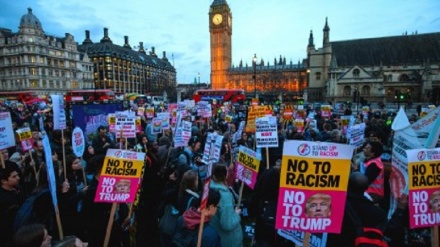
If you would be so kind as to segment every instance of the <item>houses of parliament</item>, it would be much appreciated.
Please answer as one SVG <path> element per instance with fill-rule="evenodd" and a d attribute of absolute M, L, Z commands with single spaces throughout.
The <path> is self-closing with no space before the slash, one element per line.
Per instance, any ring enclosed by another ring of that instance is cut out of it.
<path fill-rule="evenodd" d="M 323 26 L 323 34 L 322 47 L 317 47 L 311 30 L 306 47 L 306 58 L 296 63 L 288 62 L 281 56 L 272 62 L 254 59 L 251 66 L 245 65 L 240 61 L 238 66 L 232 66 L 232 12 L 226 0 L 214 0 L 210 6 L 209 15 L 209 23 L 211 58 L 211 84 L 213 89 L 227 88 L 244 89 L 250 97 L 255 94 L 266 99 L 282 99 L 286 101 L 294 101 L 301 99 L 311 102 L 343 102 L 352 101 L 354 94 L 368 102 L 386 103 L 398 100 L 406 102 L 431 102 L 438 105 L 440 97 L 440 33 L 416 34 L 405 34 L 397 36 L 339 41 L 330 41 L 330 27 L 327 18 Z"/>

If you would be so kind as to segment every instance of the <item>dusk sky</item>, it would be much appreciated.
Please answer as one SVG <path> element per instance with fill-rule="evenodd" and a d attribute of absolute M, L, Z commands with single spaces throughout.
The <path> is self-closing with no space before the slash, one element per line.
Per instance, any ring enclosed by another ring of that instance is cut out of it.
<path fill-rule="evenodd" d="M 250 66 L 255 52 L 259 61 L 261 57 L 272 65 L 275 58 L 284 57 L 295 64 L 306 57 L 306 48 L 310 31 L 314 34 L 316 48 L 322 47 L 322 30 L 327 16 L 330 29 L 330 41 L 334 41 L 391 36 L 398 36 L 403 34 L 440 32 L 440 0 L 377 0 L 359 1 L 337 0 L 227 0 L 233 15 L 232 52 L 232 63 L 237 66 L 241 60 Z M 90 30 L 92 42 L 99 42 L 103 35 L 103 28 L 107 27 L 113 43 L 123 45 L 125 35 L 129 36 L 130 46 L 138 46 L 141 40 L 148 53 L 153 45 L 159 57 L 162 57 L 162 51 L 166 51 L 168 58 L 177 70 L 177 83 L 192 83 L 200 72 L 200 82 L 209 82 L 210 70 L 209 9 L 212 0 L 127 0 L 123 1 L 105 0 L 0 0 L 0 27 L 17 32 L 21 16 L 27 13 L 27 8 L 31 7 L 35 16 L 41 21 L 44 30 L 47 34 L 63 37 L 67 33 L 74 35 L 76 42 L 81 43 L 85 37 L 85 30 Z"/>

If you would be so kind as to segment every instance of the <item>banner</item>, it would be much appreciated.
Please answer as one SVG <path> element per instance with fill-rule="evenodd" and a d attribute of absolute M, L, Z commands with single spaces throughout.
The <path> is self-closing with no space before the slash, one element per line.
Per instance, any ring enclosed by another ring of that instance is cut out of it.
<path fill-rule="evenodd" d="M 117 103 L 95 104 L 75 104 L 69 105 L 73 115 L 72 119 L 74 123 L 74 126 L 80 127 L 83 131 L 85 137 L 85 141 L 91 140 L 96 133 L 99 126 L 109 126 L 109 122 L 111 121 L 110 116 L 107 120 L 107 116 L 118 111 L 122 111 L 123 106 L 121 102 Z M 114 114 L 114 123 L 114 124 L 116 120 Z M 112 132 L 110 128 L 109 127 L 109 132 Z"/>
<path fill-rule="evenodd" d="M 152 134 L 160 134 L 162 131 L 162 119 L 155 117 L 157 118 L 153 118 L 152 123 Z"/>
<path fill-rule="evenodd" d="M 350 164 L 353 153 L 354 147 L 349 145 L 330 143 L 321 143 L 302 141 L 286 141 L 284 144 L 280 180 L 280 185 L 275 229 L 297 230 L 314 233 L 340 233 L 343 219 L 350 168 Z"/>
<path fill-rule="evenodd" d="M 278 138 L 276 117 L 264 117 L 260 118 L 257 118 L 255 123 L 256 125 L 256 146 L 257 148 L 268 147 L 278 147 Z"/>
<path fill-rule="evenodd" d="M 78 157 L 82 157 L 85 150 L 85 140 L 83 132 L 80 127 L 75 127 L 72 133 L 72 138 L 71 143 L 72 141 L 72 147 L 74 154 Z"/>
<path fill-rule="evenodd" d="M 243 182 L 252 189 L 253 189 L 257 180 L 261 158 L 261 155 L 250 149 L 243 146 L 240 146 L 237 160 L 236 165 L 236 178 Z"/>
<path fill-rule="evenodd" d="M 45 158 L 47 174 L 47 177 L 51 194 L 53 205 L 56 212 L 57 204 L 57 192 L 56 194 L 57 189 L 56 182 L 55 173 L 55 169 L 53 164 L 51 147 L 49 141 L 48 135 L 44 135 L 42 141 L 42 142 L 44 149 Z"/>
<path fill-rule="evenodd" d="M 51 95 L 52 102 L 53 106 L 53 129 L 56 130 L 62 130 L 66 129 L 66 116 L 64 106 L 64 100 L 62 95 Z"/>
<path fill-rule="evenodd" d="M 144 165 L 145 153 L 142 153 L 125 150 L 115 149 L 108 149 L 107 152 L 101 174 L 94 201 L 96 202 L 117 203 L 130 203 L 134 202 L 143 166 Z"/>
<path fill-rule="evenodd" d="M 409 165 L 408 169 L 409 183 L 409 202 L 410 228 L 430 227 L 440 225 L 440 148 L 434 149 L 418 149 L 406 150 Z"/>
<path fill-rule="evenodd" d="M 12 126 L 12 121 L 11 117 L 10 112 L 0 112 L 0 149 L 5 149 L 9 147 L 14 146 L 16 145 L 15 140 L 15 138 Z"/>

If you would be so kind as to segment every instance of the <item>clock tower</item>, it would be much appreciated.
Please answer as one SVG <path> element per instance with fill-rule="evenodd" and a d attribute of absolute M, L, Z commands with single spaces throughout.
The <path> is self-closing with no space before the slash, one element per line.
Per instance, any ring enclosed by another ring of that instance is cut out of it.
<path fill-rule="evenodd" d="M 231 45 L 232 41 L 231 39 L 232 33 L 232 14 L 226 0 L 214 0 L 210 7 L 209 16 L 210 43 L 211 55 L 211 87 L 214 89 L 224 88 L 227 81 L 227 70 L 231 67 L 232 53 Z"/>

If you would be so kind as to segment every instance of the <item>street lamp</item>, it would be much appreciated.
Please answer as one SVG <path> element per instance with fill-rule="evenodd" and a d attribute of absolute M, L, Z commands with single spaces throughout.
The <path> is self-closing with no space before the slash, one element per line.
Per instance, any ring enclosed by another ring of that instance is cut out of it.
<path fill-rule="evenodd" d="M 200 84 L 200 71 L 198 74 L 198 84 Z"/>
<path fill-rule="evenodd" d="M 256 79 L 256 65 L 257 59 L 256 54 L 254 54 L 253 61 L 253 72 L 254 88 L 254 97 L 257 98 L 257 90 L 256 86 L 257 88 Z"/>

